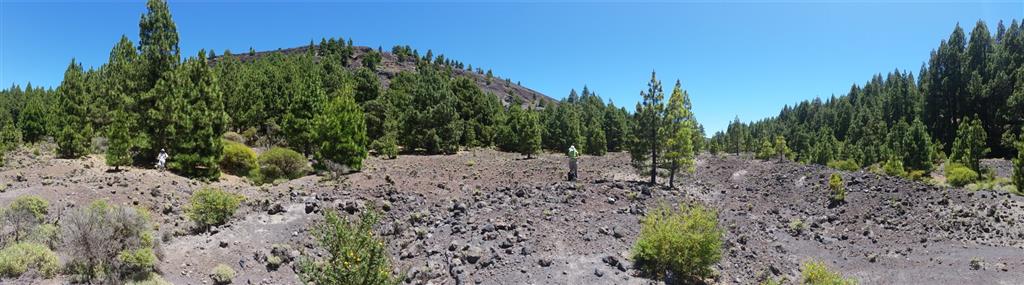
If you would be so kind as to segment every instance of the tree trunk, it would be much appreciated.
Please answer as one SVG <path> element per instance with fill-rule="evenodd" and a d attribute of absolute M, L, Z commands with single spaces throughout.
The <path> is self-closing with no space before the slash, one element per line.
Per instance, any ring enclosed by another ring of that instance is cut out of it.
<path fill-rule="evenodd" d="M 652 139 L 651 143 L 652 157 L 651 174 L 650 183 L 652 186 L 656 185 L 657 163 L 657 147 L 658 143 L 657 136 L 657 127 L 652 127 Z"/>
<path fill-rule="evenodd" d="M 674 177 L 676 173 L 677 169 L 677 164 L 674 160 L 671 165 L 670 171 L 669 184 L 669 188 L 673 188 L 674 186 Z"/>

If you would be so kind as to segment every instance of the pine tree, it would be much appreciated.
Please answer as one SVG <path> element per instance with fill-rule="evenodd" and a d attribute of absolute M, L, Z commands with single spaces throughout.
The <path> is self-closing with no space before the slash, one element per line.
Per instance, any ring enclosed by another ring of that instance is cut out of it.
<path fill-rule="evenodd" d="M 148 0 L 146 5 L 147 11 L 141 18 L 139 24 L 139 49 L 144 61 L 145 72 L 143 72 L 145 79 L 143 89 L 147 90 L 153 87 L 163 74 L 172 70 L 180 63 L 179 37 L 166 0 Z"/>
<path fill-rule="evenodd" d="M 134 97 L 130 106 L 133 119 L 139 123 L 140 132 L 134 135 L 139 136 L 140 148 L 138 155 L 139 161 L 154 160 L 160 149 L 157 145 L 166 144 L 163 137 L 155 137 L 151 135 L 165 133 L 169 126 L 161 123 L 161 118 L 149 116 L 155 112 L 153 108 L 161 101 L 167 102 L 174 99 L 162 97 L 168 96 L 166 92 L 153 92 L 159 80 L 171 81 L 170 75 L 180 64 L 179 38 L 175 24 L 172 19 L 167 2 L 163 0 L 148 0 L 146 5 L 147 9 L 146 13 L 141 16 L 139 23 L 138 63 L 133 71 L 138 77 L 135 88 L 136 92 L 128 92 L 124 94 Z"/>
<path fill-rule="evenodd" d="M 692 172 L 694 164 L 694 156 L 692 140 L 692 136 L 694 124 L 690 111 L 686 103 L 688 96 L 686 91 L 682 90 L 681 83 L 677 80 L 669 99 L 666 111 L 664 124 L 660 132 L 664 134 L 666 139 L 664 152 L 664 156 L 667 161 L 669 169 L 669 186 L 674 188 L 675 174 L 679 171 Z"/>
<path fill-rule="evenodd" d="M 586 152 L 586 137 L 583 128 L 582 120 L 579 109 L 575 104 L 570 103 L 564 99 L 562 103 L 556 106 L 550 106 L 543 111 L 546 132 L 544 135 L 543 143 L 550 149 L 561 152 L 567 151 L 571 146 L 575 146 L 580 152 Z"/>
<path fill-rule="evenodd" d="M 419 74 L 406 76 L 399 75 L 392 83 L 392 89 L 398 89 L 399 93 L 409 94 L 410 101 L 409 108 L 405 109 L 405 122 L 401 137 L 404 146 L 412 150 L 420 148 L 431 154 L 441 153 L 452 154 L 458 150 L 463 123 L 457 111 L 458 102 L 449 85 L 450 79 L 448 74 L 436 69 L 433 65 L 424 63 L 420 65 Z"/>
<path fill-rule="evenodd" d="M 744 133 L 744 125 L 740 120 L 737 115 L 727 128 L 726 135 L 727 133 L 728 143 L 727 150 L 737 155 L 744 149 L 744 145 L 748 142 L 744 141 L 747 139 Z"/>
<path fill-rule="evenodd" d="M 931 138 L 927 131 L 925 126 L 920 119 L 915 119 L 911 125 L 906 142 L 907 143 L 904 147 L 906 154 L 904 157 L 904 165 L 910 169 L 917 170 L 931 171 L 933 167 L 932 146 Z"/>
<path fill-rule="evenodd" d="M 523 128 L 520 129 L 521 136 L 519 142 L 520 147 L 519 152 L 527 155 L 527 158 L 531 158 L 531 155 L 540 153 L 541 149 L 541 127 L 539 119 L 539 115 L 536 111 L 526 111 L 523 122 Z"/>
<path fill-rule="evenodd" d="M 149 135 L 152 139 L 153 149 L 166 148 L 169 155 L 168 168 L 184 176 L 208 179 L 214 179 L 220 176 L 218 165 L 223 154 L 223 149 L 221 137 L 225 130 L 227 117 L 224 111 L 222 96 L 217 80 L 206 60 L 205 51 L 201 50 L 196 58 L 191 58 L 161 79 L 151 93 L 162 94 L 148 115 L 159 128 L 152 129 Z"/>
<path fill-rule="evenodd" d="M 106 153 L 106 165 L 114 167 L 115 171 L 120 170 L 119 167 L 128 165 L 132 163 L 132 159 L 130 152 L 133 144 L 130 132 L 130 120 L 127 113 L 123 110 L 115 110 L 112 123 L 108 126 L 107 131 L 108 146 Z"/>
<path fill-rule="evenodd" d="M 28 96 L 24 109 L 19 113 L 19 117 L 17 121 L 24 140 L 29 143 L 39 142 L 42 138 L 48 134 L 47 127 L 50 121 L 51 107 L 47 104 L 46 99 L 47 94 L 33 92 L 25 95 Z"/>
<path fill-rule="evenodd" d="M 755 156 L 758 159 L 766 160 L 770 160 L 775 154 L 775 147 L 769 139 L 763 138 L 759 148 Z"/>
<path fill-rule="evenodd" d="M 21 140 L 21 134 L 19 129 L 15 127 L 13 116 L 5 109 L 0 109 L 0 166 L 5 165 L 5 156 L 7 152 L 17 147 Z"/>
<path fill-rule="evenodd" d="M 528 159 L 533 157 L 531 156 L 540 152 L 541 142 L 541 131 L 539 119 L 539 115 L 534 111 L 522 109 L 519 104 L 511 104 L 509 107 L 507 128 L 502 140 L 503 148 L 526 155 Z"/>
<path fill-rule="evenodd" d="M 319 75 L 313 65 L 313 58 L 304 55 L 300 60 L 299 69 L 307 72 L 298 73 L 298 78 L 289 85 L 287 96 L 289 100 L 287 110 L 282 119 L 282 129 L 289 147 L 306 155 L 312 155 L 315 147 L 313 141 L 316 135 L 313 125 L 313 119 L 319 111 L 323 110 L 326 99 L 326 95 L 319 79 Z"/>
<path fill-rule="evenodd" d="M 371 69 L 360 68 L 355 74 L 355 83 L 356 81 L 355 94 L 356 102 L 362 104 L 368 101 L 378 98 L 382 92 L 379 79 L 376 74 Z"/>
<path fill-rule="evenodd" d="M 954 162 L 959 163 L 977 172 L 980 171 L 980 160 L 987 154 L 989 150 L 986 146 L 986 135 L 980 120 L 976 117 L 972 119 L 964 117 L 961 121 L 957 130 L 956 138 L 953 144 L 950 160 Z"/>
<path fill-rule="evenodd" d="M 705 150 L 706 146 L 705 142 L 706 138 L 705 130 L 703 125 L 697 122 L 697 126 L 693 134 L 692 142 L 693 144 L 693 151 L 695 156 L 700 154 L 701 151 Z M 693 121 L 696 122 L 695 118 Z"/>
<path fill-rule="evenodd" d="M 625 150 L 626 138 L 626 133 L 628 129 L 627 120 L 627 114 L 624 109 L 617 108 L 613 103 L 609 102 L 604 112 L 604 130 L 607 143 L 607 151 L 617 152 Z"/>
<path fill-rule="evenodd" d="M 88 108 L 89 96 L 82 67 L 73 59 L 66 70 L 63 80 L 57 91 L 58 100 L 57 115 L 58 120 L 57 125 L 58 130 L 56 135 L 57 149 L 57 155 L 62 158 L 78 158 L 88 154 L 91 144 L 93 129 L 88 120 L 90 112 Z"/>
<path fill-rule="evenodd" d="M 361 170 L 362 162 L 367 155 L 367 148 L 368 139 L 366 135 L 366 127 L 363 112 L 350 94 L 334 94 L 324 109 L 315 116 L 314 121 L 316 136 L 314 144 L 317 148 L 315 157 L 322 164 L 328 161 L 346 166 L 352 170 Z"/>
<path fill-rule="evenodd" d="M 660 81 L 656 79 L 656 75 L 653 71 L 652 73 L 647 92 L 641 92 L 642 103 L 637 103 L 637 108 L 636 112 L 637 120 L 633 134 L 635 135 L 635 140 L 631 145 L 630 153 L 633 166 L 642 172 L 649 171 L 650 175 L 650 184 L 655 185 L 656 181 L 659 156 L 662 150 L 661 147 L 664 139 L 659 133 L 665 118 L 664 96 Z"/>
<path fill-rule="evenodd" d="M 787 144 L 785 137 L 781 135 L 776 135 L 774 141 L 774 155 L 778 156 L 780 162 L 785 160 L 786 158 L 791 152 Z"/>
<path fill-rule="evenodd" d="M 605 131 L 601 126 L 603 125 L 603 121 L 593 117 L 587 125 L 592 127 L 587 128 L 587 143 L 584 149 L 586 150 L 586 154 L 598 156 L 605 155 L 607 152 L 607 140 Z"/>

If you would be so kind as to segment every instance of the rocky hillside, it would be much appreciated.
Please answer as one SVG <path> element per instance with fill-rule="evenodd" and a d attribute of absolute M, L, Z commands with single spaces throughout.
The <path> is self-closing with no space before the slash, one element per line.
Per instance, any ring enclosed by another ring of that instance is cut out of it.
<path fill-rule="evenodd" d="M 513 80 L 507 80 L 496 75 L 488 82 L 486 75 L 472 71 L 457 68 L 453 70 L 455 75 L 471 77 L 483 91 L 495 95 L 506 105 L 514 100 L 509 94 L 521 99 L 524 104 L 533 101 L 545 101 L 544 104 L 557 103 L 558 100 L 519 84 Z M 386 50 L 381 53 L 381 62 L 378 66 L 377 71 L 383 85 L 387 87 L 392 79 L 401 71 L 413 71 L 417 69 L 416 62 L 411 59 L 402 59 Z M 252 55 L 245 53 L 233 54 L 242 61 L 250 61 L 274 53 L 292 54 L 306 52 L 310 46 L 299 47 L 269 51 L 262 51 L 256 52 Z M 365 55 L 374 49 L 363 46 L 356 46 L 352 55 L 348 60 L 348 67 L 355 67 L 363 66 L 362 61 Z M 214 63 L 220 57 L 214 57 Z"/>
<path fill-rule="evenodd" d="M 65 213 L 96 199 L 149 209 L 162 237 L 160 272 L 172 284 L 210 284 L 209 272 L 216 264 L 226 264 L 238 271 L 233 284 L 300 284 L 292 266 L 302 254 L 317 254 L 309 229 L 332 210 L 352 217 L 372 206 L 384 210 L 379 229 L 399 270 L 407 272 L 408 284 L 652 284 L 634 269 L 629 253 L 640 229 L 639 221 L 653 206 L 696 201 L 719 209 L 719 222 L 725 233 L 722 259 L 710 284 L 756 284 L 767 278 L 796 280 L 802 262 L 816 259 L 864 284 L 1023 284 L 1024 197 L 998 192 L 943 188 L 862 172 L 840 172 L 849 191 L 844 204 L 829 205 L 827 179 L 834 170 L 825 167 L 727 157 L 700 156 L 695 174 L 682 177 L 679 189 L 646 186 L 632 168 L 626 153 L 580 158 L 580 183 L 564 182 L 565 156 L 548 153 L 533 159 L 489 150 L 474 150 L 448 156 L 402 156 L 394 160 L 367 159 L 364 171 L 336 180 L 311 175 L 275 185 L 253 186 L 240 177 L 227 176 L 208 184 L 153 170 L 130 168 L 124 172 L 107 172 L 99 155 L 80 160 L 64 160 L 23 150 L 15 153 L 7 166 L 0 168 L 0 206 L 22 195 L 38 195 L 51 203 L 49 220 L 57 220 Z M 197 234 L 185 214 L 191 192 L 209 185 L 246 196 L 245 202 L 228 224 Z M 0 280 L 20 284 L 64 284 L 65 275 L 45 281 L 27 274 L 18 280 Z M 266 261 L 271 254 L 288 257 L 280 268 L 269 268 Z"/>

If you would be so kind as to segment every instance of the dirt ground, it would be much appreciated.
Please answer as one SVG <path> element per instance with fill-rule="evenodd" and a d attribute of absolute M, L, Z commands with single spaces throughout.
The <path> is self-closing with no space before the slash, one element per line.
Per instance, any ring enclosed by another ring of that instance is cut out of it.
<path fill-rule="evenodd" d="M 379 232 L 386 240 L 398 269 L 406 272 L 409 284 L 643 284 L 658 283 L 638 276 L 629 259 L 629 251 L 640 229 L 639 221 L 648 209 L 657 205 L 696 201 L 718 208 L 726 239 L 721 262 L 716 267 L 715 284 L 755 284 L 767 277 L 796 279 L 801 261 L 820 260 L 864 284 L 1024 284 L 1024 198 L 1004 193 L 943 188 L 862 172 L 841 172 L 849 192 L 845 204 L 829 205 L 826 178 L 834 171 L 825 167 L 724 157 L 700 156 L 694 174 L 680 177 L 678 189 L 647 186 L 629 165 L 628 153 L 614 153 L 601 157 L 583 156 L 580 161 L 580 182 L 564 182 L 567 161 L 562 154 L 545 154 L 529 160 L 518 155 L 487 150 L 466 151 L 447 156 L 402 156 L 394 160 L 367 159 L 364 171 L 335 179 L 312 175 L 277 185 L 251 186 L 245 179 L 229 176 L 209 185 L 164 172 L 136 168 L 110 173 L 99 156 L 78 160 L 62 160 L 24 150 L 9 155 L 7 167 L 0 168 L 0 185 L 7 185 L 0 195 L 0 205 L 7 205 L 18 196 L 32 194 L 51 201 L 50 218 L 57 221 L 64 212 L 97 199 L 149 208 L 162 235 L 160 273 L 173 284 L 210 284 L 209 272 L 216 264 L 228 264 L 238 272 L 233 284 L 300 284 L 290 263 L 271 271 L 264 262 L 275 243 L 289 246 L 290 256 L 312 251 L 315 243 L 309 236 L 309 227 L 322 220 L 325 210 L 355 215 L 371 206 L 384 210 Z M 191 192 L 210 185 L 246 196 L 246 201 L 230 223 L 206 233 L 194 234 L 184 212 Z M 62 284 L 64 279 L 39 280 L 25 277 L 0 283 L 31 284 Z M 799 232 L 788 225 L 798 219 L 807 227 Z"/>

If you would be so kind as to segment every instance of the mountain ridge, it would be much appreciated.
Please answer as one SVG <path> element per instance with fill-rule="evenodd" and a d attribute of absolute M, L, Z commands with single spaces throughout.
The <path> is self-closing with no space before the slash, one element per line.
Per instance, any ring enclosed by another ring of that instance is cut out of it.
<path fill-rule="evenodd" d="M 453 75 L 471 78 L 483 92 L 493 94 L 506 106 L 513 102 L 516 96 L 523 102 L 523 106 L 543 106 L 547 104 L 557 104 L 559 100 L 520 84 L 512 82 L 508 79 L 495 76 L 490 80 L 481 72 L 452 67 L 451 70 Z M 417 58 L 402 58 L 389 51 L 379 51 L 381 58 L 380 62 L 374 70 L 381 81 L 382 87 L 387 88 L 393 78 L 403 71 L 417 71 Z M 295 54 L 307 52 L 311 48 L 318 49 L 320 45 L 303 46 L 273 50 L 257 51 L 246 53 L 230 54 L 242 62 L 250 62 L 276 53 L 287 54 Z M 346 69 L 353 70 L 363 66 L 363 61 L 366 55 L 376 50 L 366 46 L 352 46 L 352 55 L 346 59 Z M 216 55 L 211 58 L 211 64 L 215 64 L 226 55 Z M 322 57 L 316 53 L 315 57 L 318 61 Z M 515 97 L 509 97 L 510 92 Z M 535 101 L 539 103 L 530 104 Z"/>

